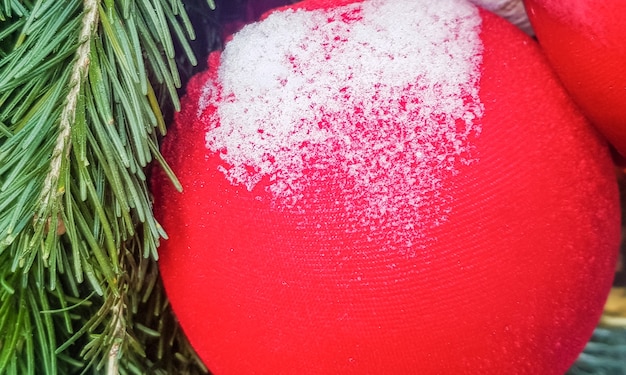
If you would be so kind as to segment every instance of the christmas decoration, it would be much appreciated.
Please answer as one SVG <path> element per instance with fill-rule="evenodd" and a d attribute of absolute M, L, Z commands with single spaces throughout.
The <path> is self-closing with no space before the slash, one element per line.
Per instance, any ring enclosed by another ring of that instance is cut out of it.
<path fill-rule="evenodd" d="M 626 2 L 605 0 L 582 0 L 574 2 L 564 2 L 556 0 L 527 0 L 526 4 L 531 22 L 541 45 L 554 68 L 574 99 L 592 121 L 612 143 L 622 155 L 626 155 L 626 68 L 626 24 L 622 19 L 626 11 Z"/>
<path fill-rule="evenodd" d="M 509 23 L 464 1 L 306 1 L 273 13 L 236 34 L 223 52 L 210 56 L 209 69 L 191 80 L 182 107 L 162 148 L 184 190 L 180 194 L 160 172 L 153 181 L 156 212 L 169 237 L 160 247 L 160 270 L 173 308 L 193 346 L 214 374 L 336 373 L 345 374 L 473 373 L 488 374 L 563 374 L 574 361 L 594 330 L 612 281 L 619 238 L 619 207 L 613 169 L 607 148 L 567 96 L 533 41 Z"/>

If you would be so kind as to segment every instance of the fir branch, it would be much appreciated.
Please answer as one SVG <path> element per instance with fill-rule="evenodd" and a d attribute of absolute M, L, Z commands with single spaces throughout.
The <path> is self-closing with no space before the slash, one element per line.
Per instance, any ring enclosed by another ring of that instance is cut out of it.
<path fill-rule="evenodd" d="M 71 144 L 71 127 L 75 120 L 76 109 L 83 82 L 87 74 L 90 54 L 91 40 L 98 23 L 98 0 L 83 0 L 84 12 L 82 18 L 82 27 L 78 37 L 79 43 L 69 82 L 70 91 L 66 96 L 66 102 L 61 113 L 59 124 L 60 131 L 57 137 L 50 164 L 50 170 L 44 181 L 40 196 L 41 206 L 38 217 L 38 221 L 49 220 L 49 216 L 51 201 L 60 199 L 57 195 L 63 194 L 63 191 L 56 191 L 61 172 L 62 157 L 68 158 Z"/>
<path fill-rule="evenodd" d="M 122 344 L 124 341 L 124 336 L 126 332 L 126 328 L 124 322 L 122 300 L 120 299 L 117 304 L 112 306 L 111 311 L 113 323 L 113 329 L 111 335 L 113 341 L 108 353 L 108 359 L 106 369 L 106 375 L 117 375 L 119 372 L 119 360 L 122 353 L 121 348 Z"/>
<path fill-rule="evenodd" d="M 158 134 L 166 132 L 161 107 L 178 107 L 177 89 L 182 85 L 174 59 L 173 38 L 190 54 L 187 39 L 194 35 L 181 0 L 104 1 L 85 0 L 82 7 L 75 1 L 41 0 L 26 1 L 4 0 L 0 5 L 0 307 L 0 374 L 63 374 L 107 371 L 111 373 L 178 373 L 206 373 L 177 327 L 157 275 L 156 248 L 163 231 L 153 217 L 145 170 L 154 159 L 174 178 L 158 151 Z M 156 341 L 160 350 L 152 352 L 143 349 Z M 149 285 L 148 291 L 141 290 L 141 285 Z M 186 61 L 195 62 L 193 54 Z"/>

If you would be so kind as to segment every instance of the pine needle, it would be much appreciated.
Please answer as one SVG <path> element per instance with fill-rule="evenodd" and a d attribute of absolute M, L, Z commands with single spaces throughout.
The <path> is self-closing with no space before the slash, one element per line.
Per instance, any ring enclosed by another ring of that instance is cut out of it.
<path fill-rule="evenodd" d="M 148 373 L 207 373 L 178 328 L 158 278 L 156 247 L 165 234 L 153 216 L 145 169 L 153 162 L 165 169 L 175 185 L 180 187 L 158 150 L 158 136 L 166 133 L 162 107 L 179 109 L 178 91 L 182 83 L 175 60 L 176 45 L 193 65 L 197 62 L 189 43 L 195 34 L 181 0 L 96 0 L 70 1 L 48 0 L 0 0 L 0 374 Z"/>

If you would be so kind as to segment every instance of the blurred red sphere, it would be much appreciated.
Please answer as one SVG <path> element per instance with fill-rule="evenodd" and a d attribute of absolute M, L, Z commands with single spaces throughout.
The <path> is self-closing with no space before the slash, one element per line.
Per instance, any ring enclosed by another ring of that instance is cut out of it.
<path fill-rule="evenodd" d="M 626 22 L 622 19 L 626 13 L 626 2 L 610 0 L 581 0 L 570 2 L 555 0 L 525 0 L 529 16 L 541 46 L 569 92 L 585 113 L 622 155 L 626 155 L 626 68 Z"/>
<path fill-rule="evenodd" d="M 320 99 L 330 95 L 345 101 L 344 106 L 315 102 L 318 96 L 298 97 L 278 108 L 242 101 L 242 95 L 226 91 L 229 51 L 209 57 L 209 70 L 191 79 L 182 108 L 163 144 L 163 153 L 185 189 L 179 194 L 160 172 L 152 179 L 156 214 L 170 237 L 160 247 L 160 268 L 168 296 L 186 334 L 210 370 L 216 374 L 563 374 L 574 361 L 595 328 L 612 281 L 619 238 L 619 206 L 613 169 L 607 147 L 567 96 L 535 43 L 518 29 L 492 14 L 472 8 L 466 17 L 445 24 L 462 45 L 471 37 L 463 31 L 464 23 L 477 21 L 478 55 L 469 55 L 479 75 L 472 87 L 452 98 L 439 96 L 459 73 L 454 59 L 444 61 L 445 56 L 458 54 L 448 35 L 434 46 L 420 45 L 419 51 L 443 52 L 441 63 L 426 67 L 424 71 L 402 70 L 415 82 L 387 101 L 375 95 L 368 101 L 354 101 L 353 80 L 366 80 L 365 73 L 353 74 L 345 86 L 317 91 Z M 271 139 L 279 135 L 269 120 L 239 119 L 259 126 L 243 137 L 240 129 L 229 127 L 228 111 L 265 112 L 279 122 L 287 108 L 299 106 L 302 99 L 307 106 L 318 106 L 320 115 L 303 136 L 311 138 L 294 149 L 291 138 Z M 327 69 L 336 74 L 350 74 L 343 65 L 332 65 L 343 56 L 332 54 L 358 32 L 362 14 L 357 5 L 335 13 L 329 1 L 306 1 L 299 5 L 310 11 L 319 7 L 329 14 L 328 44 Z M 278 66 L 257 61 L 266 74 L 247 74 L 243 91 L 277 83 L 266 79 L 281 71 Z M 249 54 L 269 34 L 244 32 L 238 41 Z M 236 157 L 250 159 L 269 144 L 283 146 L 256 163 L 238 165 Z M 341 126 L 346 132 L 314 147 L 311 133 L 323 138 Z M 431 106 L 449 102 L 458 107 L 429 116 Z M 282 156 L 308 150 L 323 150 L 292 162 Z M 334 30 L 344 27 L 351 30 L 346 39 L 335 39 Z M 295 71 L 308 62 L 286 54 Z M 406 39 L 410 46 L 431 36 L 416 34 Z M 272 60 L 284 51 L 262 47 Z M 422 88 L 426 76 L 443 80 Z M 255 98 L 271 103 L 283 93 L 276 89 L 275 97 Z M 415 116 L 425 123 L 397 122 Z M 406 139 L 405 151 L 393 140 Z M 287 91 L 291 80 L 277 82 Z M 299 35 L 296 25 L 285 34 Z M 385 81 L 357 87 L 384 86 Z M 316 47 L 311 43 L 300 46 L 306 51 Z M 469 108 L 475 112 L 455 112 L 457 108 Z M 287 173 L 300 170 L 294 180 Z M 336 122 L 337 112 L 347 116 Z"/>

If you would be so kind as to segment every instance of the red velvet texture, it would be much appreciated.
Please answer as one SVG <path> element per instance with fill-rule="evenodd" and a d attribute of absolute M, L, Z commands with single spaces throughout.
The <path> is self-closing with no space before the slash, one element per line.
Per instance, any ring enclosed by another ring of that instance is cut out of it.
<path fill-rule="evenodd" d="M 529 17 L 540 43 L 550 62 L 573 97 L 593 123 L 597 126 L 622 155 L 626 155 L 626 68 L 626 22 L 622 19 L 626 13 L 626 2 L 610 0 L 579 0 L 574 3 L 551 0 L 525 0 Z"/>
<path fill-rule="evenodd" d="M 205 148 L 206 124 L 198 120 L 198 99 L 207 80 L 214 78 L 220 55 L 210 56 L 210 70 L 191 79 L 183 105 L 163 145 L 163 153 L 185 188 L 181 195 L 159 172 L 152 181 L 156 214 L 170 237 L 160 247 L 160 268 L 168 296 L 186 334 L 206 365 L 214 374 L 563 374 L 582 350 L 600 316 L 612 280 L 619 238 L 619 214 L 617 190 L 607 149 L 562 89 L 534 42 L 503 20 L 481 10 L 484 51 L 479 95 L 485 107 L 481 133 L 472 140 L 477 161 L 444 178 L 441 193 L 450 196 L 447 221 L 425 229 L 425 237 L 414 240 L 413 256 L 379 250 L 380 229 L 347 234 L 344 224 L 351 213 L 330 204 L 342 192 L 326 182 L 304 192 L 319 203 L 308 211 L 304 226 L 300 213 L 274 209 L 268 201 L 254 199 L 264 193 L 262 183 L 251 192 L 229 183 L 217 169 L 220 159 Z M 328 2 L 307 2 L 306 7 L 327 6 Z"/>

